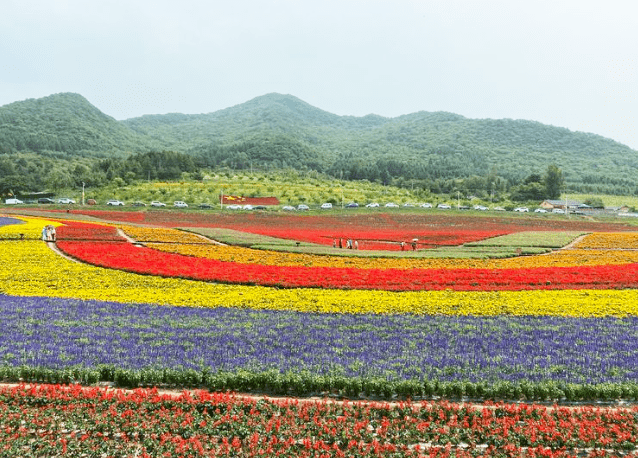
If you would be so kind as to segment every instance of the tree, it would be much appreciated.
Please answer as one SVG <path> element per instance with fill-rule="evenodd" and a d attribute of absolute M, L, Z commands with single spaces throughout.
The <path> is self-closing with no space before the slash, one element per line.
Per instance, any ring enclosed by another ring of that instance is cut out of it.
<path fill-rule="evenodd" d="M 58 170 L 54 170 L 47 176 L 46 183 L 48 186 L 56 192 L 63 188 L 72 187 L 72 180 L 70 176 L 65 172 Z"/>
<path fill-rule="evenodd" d="M 564 179 L 563 174 L 561 169 L 554 164 L 551 164 L 547 169 L 546 173 L 544 177 L 544 181 L 546 193 L 548 199 L 557 199 L 560 197 L 562 188 L 564 183 Z"/>
<path fill-rule="evenodd" d="M 546 195 L 546 190 L 544 186 L 540 183 L 532 182 L 533 183 L 525 184 L 521 185 L 515 188 L 510 197 L 512 201 L 539 201 L 544 199 Z"/>
<path fill-rule="evenodd" d="M 0 195 L 14 195 L 18 194 L 22 191 L 27 191 L 29 186 L 28 181 L 29 181 L 26 177 L 18 175 L 11 175 L 0 178 Z"/>
<path fill-rule="evenodd" d="M 604 203 L 601 197 L 590 197 L 584 201 L 584 204 L 588 205 L 595 208 L 604 208 Z"/>
<path fill-rule="evenodd" d="M 537 183 L 542 183 L 543 179 L 542 179 L 541 175 L 534 173 L 530 175 L 525 179 L 524 184 Z"/>

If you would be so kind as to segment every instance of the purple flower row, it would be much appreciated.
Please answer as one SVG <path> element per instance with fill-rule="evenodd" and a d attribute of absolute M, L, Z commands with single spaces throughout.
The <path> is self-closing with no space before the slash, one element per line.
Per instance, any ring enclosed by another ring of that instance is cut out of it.
<path fill-rule="evenodd" d="M 638 380 L 638 317 L 625 318 L 497 317 L 465 317 L 398 315 L 352 315 L 243 310 L 230 308 L 206 309 L 129 304 L 36 297 L 0 296 L 0 365 L 28 365 L 57 369 L 79 366 L 91 368 L 106 364 L 126 369 L 159 368 L 186 368 L 234 371 L 240 369 L 259 372 L 273 369 L 283 372 L 304 370 L 317 374 L 338 374 L 348 376 L 375 376 L 395 380 L 411 379 L 451 381 L 456 380 L 495 382 L 505 380 L 555 381 L 577 383 L 623 382 Z"/>
<path fill-rule="evenodd" d="M 23 224 L 23 221 L 14 218 L 8 217 L 4 217 L 0 216 L 0 227 L 9 225 L 22 224 Z"/>

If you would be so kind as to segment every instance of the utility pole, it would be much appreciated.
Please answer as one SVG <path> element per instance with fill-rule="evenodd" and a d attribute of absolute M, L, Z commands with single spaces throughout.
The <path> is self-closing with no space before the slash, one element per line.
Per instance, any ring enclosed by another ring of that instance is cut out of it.
<path fill-rule="evenodd" d="M 86 205 L 85 204 L 85 182 L 82 182 L 82 206 Z"/>

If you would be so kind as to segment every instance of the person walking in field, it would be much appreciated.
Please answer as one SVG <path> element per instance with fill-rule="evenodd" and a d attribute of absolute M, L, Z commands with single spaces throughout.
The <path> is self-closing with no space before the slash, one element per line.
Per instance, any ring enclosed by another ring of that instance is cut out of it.
<path fill-rule="evenodd" d="M 358 250 L 359 246 L 358 242 L 356 239 L 354 242 L 354 249 L 357 250 Z"/>
<path fill-rule="evenodd" d="M 44 226 L 42 230 L 42 239 L 43 241 L 47 241 L 48 235 L 48 230 L 47 226 Z"/>

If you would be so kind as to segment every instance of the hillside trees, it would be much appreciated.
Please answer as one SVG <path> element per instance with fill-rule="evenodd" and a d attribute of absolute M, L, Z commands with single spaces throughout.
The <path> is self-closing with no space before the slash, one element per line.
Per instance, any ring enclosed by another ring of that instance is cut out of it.
<path fill-rule="evenodd" d="M 183 172 L 191 173 L 197 170 L 193 156 L 171 151 L 164 151 L 160 152 L 154 152 L 142 153 L 130 156 L 126 159 L 110 158 L 101 160 L 94 165 L 92 173 L 102 174 L 108 182 L 118 178 L 124 180 L 124 182 L 130 182 L 136 179 L 171 180 L 175 180 L 181 178 Z"/>
<path fill-rule="evenodd" d="M 30 189 L 32 182 L 29 178 L 24 176 L 14 174 L 12 175 L 5 175 L 7 176 L 0 175 L 0 195 L 15 195 L 25 190 Z"/>
<path fill-rule="evenodd" d="M 24 191 L 29 191 L 41 187 L 46 177 L 53 169 L 51 160 L 38 157 L 34 155 L 28 155 L 19 154 L 15 155 L 4 155 L 0 156 L 0 194 L 4 195 L 13 194 L 17 194 Z"/>
<path fill-rule="evenodd" d="M 46 190 L 56 191 L 68 188 L 81 187 L 83 182 L 87 187 L 97 187 L 104 186 L 119 180 L 126 183 L 144 179 L 163 180 L 176 180 L 181 178 L 184 172 L 196 175 L 199 170 L 192 155 L 168 151 L 160 151 L 132 155 L 127 158 L 113 157 L 102 159 L 90 159 L 77 157 L 64 159 L 55 157 L 47 158 L 34 154 L 13 154 L 0 156 L 0 194 L 36 192 Z"/>
<path fill-rule="evenodd" d="M 320 153 L 302 141 L 286 134 L 271 135 L 267 134 L 260 134 L 251 138 L 225 145 L 213 144 L 203 147 L 197 155 L 200 163 L 208 167 L 229 167 L 233 169 L 245 170 L 253 168 L 274 169 L 290 167 L 301 170 L 315 170 L 319 172 L 324 171 L 326 165 Z"/>

